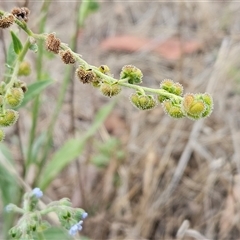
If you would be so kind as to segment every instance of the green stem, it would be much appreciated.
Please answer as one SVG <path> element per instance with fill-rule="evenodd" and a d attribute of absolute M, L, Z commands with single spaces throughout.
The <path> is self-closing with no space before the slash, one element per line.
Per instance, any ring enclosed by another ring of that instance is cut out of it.
<path fill-rule="evenodd" d="M 38 172 L 37 173 L 35 179 L 35 183 L 37 182 L 40 175 L 43 167 L 47 159 L 47 157 L 49 150 L 51 146 L 50 144 L 55 124 L 56 121 L 62 106 L 64 101 L 65 93 L 67 89 L 69 82 L 69 78 L 65 77 L 68 76 L 72 70 L 68 67 L 66 71 L 65 70 L 65 75 L 63 83 L 60 90 L 59 98 L 57 99 L 57 103 L 48 129 L 46 143 L 44 147 L 43 148 L 43 152 L 42 157 L 39 162 Z"/>
<path fill-rule="evenodd" d="M 180 101 L 182 100 L 182 97 L 168 92 L 162 89 L 156 89 L 139 86 L 140 85 L 131 84 L 124 82 L 127 80 L 119 80 L 107 75 L 103 73 L 96 67 L 87 63 L 86 61 L 81 58 L 79 54 L 76 53 L 64 43 L 61 43 L 61 47 L 63 50 L 67 50 L 71 52 L 72 54 L 80 64 L 86 68 L 91 69 L 95 72 L 96 75 L 103 79 L 110 82 L 111 83 L 115 83 L 116 81 L 119 85 L 137 90 L 142 92 L 144 91 L 162 95 Z M 36 34 L 31 32 L 30 34 L 33 37 L 37 39 L 45 40 L 47 36 L 46 34 Z M 31 30 L 27 31 L 25 32 L 30 32 L 30 31 Z"/>
<path fill-rule="evenodd" d="M 17 79 L 18 72 L 19 70 L 19 66 L 20 64 L 23 60 L 29 48 L 30 44 L 29 38 L 26 43 L 24 45 L 22 49 L 22 50 L 18 56 L 18 57 L 15 64 L 13 73 L 12 74 L 10 82 L 6 85 L 6 91 L 11 87 L 12 87 L 15 82 Z"/>
<path fill-rule="evenodd" d="M 23 209 L 16 206 L 15 205 L 13 211 L 16 213 L 25 214 L 25 211 Z"/>
<path fill-rule="evenodd" d="M 29 137 L 29 141 L 27 155 L 27 159 L 26 168 L 28 169 L 32 161 L 32 150 L 36 132 L 37 122 L 39 113 L 40 105 L 40 95 L 37 95 L 33 104 L 32 119 L 32 124 Z M 41 81 L 42 79 L 42 70 L 43 54 L 44 50 L 43 43 L 43 39 L 40 39 L 41 41 L 39 45 L 38 51 L 37 62 L 37 81 Z M 47 16 L 48 9 L 51 3 L 51 1 L 44 1 L 41 11 L 44 15 L 42 17 L 40 21 L 39 32 L 44 32 Z M 27 31 L 30 36 L 34 37 L 35 34 L 31 32 Z"/>
<path fill-rule="evenodd" d="M 58 97 L 55 109 L 52 116 L 48 129 L 47 133 L 47 137 L 43 151 L 42 157 L 39 162 L 39 167 L 38 172 L 36 178 L 36 183 L 41 173 L 41 171 L 47 160 L 47 156 L 49 152 L 50 148 L 51 145 L 50 145 L 53 134 L 54 127 L 60 111 L 62 107 L 67 89 L 71 79 L 72 79 L 71 75 L 72 75 L 73 68 L 68 66 L 65 72 L 63 83 L 61 86 L 59 97 Z M 74 49 L 75 49 L 76 45 L 76 41 L 78 30 L 78 26 L 72 38 L 72 41 L 69 48 Z M 44 40 L 46 39 L 46 35 L 35 35 L 36 38 Z M 62 48 L 64 49 L 66 45 L 62 44 Z"/>

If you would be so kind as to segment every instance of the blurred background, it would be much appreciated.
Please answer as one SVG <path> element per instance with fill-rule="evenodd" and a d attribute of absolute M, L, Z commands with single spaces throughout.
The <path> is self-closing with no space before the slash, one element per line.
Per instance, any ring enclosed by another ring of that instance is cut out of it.
<path fill-rule="evenodd" d="M 6 129 L 6 139 L 1 146 L 2 156 L 12 156 L 15 168 L 24 183 L 33 187 L 41 181 L 35 178 L 37 173 L 44 178 L 37 170 L 40 164 L 36 159 L 42 159 L 44 168 L 69 139 L 83 139 L 87 131 L 92 128 L 97 112 L 111 102 L 115 104 L 98 129 L 84 140 L 84 148 L 69 160 L 44 186 L 45 202 L 66 197 L 71 199 L 75 207 L 81 207 L 87 211 L 89 215 L 84 224 L 80 239 L 240 239 L 240 95 L 240 4 L 234 1 L 98 1 L 94 6 L 94 11 L 87 15 L 83 25 L 77 25 L 78 11 L 81 1 L 1 1 L 0 8 L 10 12 L 13 7 L 27 6 L 31 12 L 27 25 L 37 34 L 42 30 L 47 33 L 55 32 L 62 42 L 69 44 L 75 41 L 75 50 L 89 63 L 96 66 L 107 64 L 117 79 L 122 67 L 128 64 L 134 65 L 142 70 L 144 76 L 142 85 L 157 89 L 162 80 L 168 78 L 183 85 L 185 92 L 209 92 L 214 98 L 214 111 L 207 119 L 196 121 L 185 119 L 174 120 L 165 114 L 160 104 L 151 111 L 141 111 L 134 108 L 129 100 L 132 89 L 123 89 L 116 101 L 103 96 L 97 88 L 79 82 L 75 76 L 74 71 L 66 67 L 59 58 L 43 50 L 41 73 L 39 75 L 39 53 L 28 52 L 26 59 L 31 65 L 31 75 L 20 78 L 30 84 L 38 80 L 39 76 L 43 79 L 50 79 L 55 82 L 44 90 L 39 98 L 39 110 L 36 128 L 32 146 L 32 163 L 28 170 L 27 174 L 23 174 L 29 148 L 30 135 L 33 119 L 34 100 L 19 110 L 20 116 L 17 126 Z M 24 184 L 15 183 L 11 178 L 4 177 L 5 167 L 1 164 L 1 195 L 0 206 L 3 208 L 7 201 L 14 201 L 15 193 L 20 191 Z M 0 79 L 4 78 L 6 51 L 11 40 L 9 31 L 0 29 Z M 53 135 L 46 141 L 46 134 L 49 130 L 59 96 L 63 97 L 62 105 L 51 129 Z M 70 155 L 75 150 L 70 148 L 64 152 Z M 4 216 L 2 212 L 0 222 L 4 228 Z M 20 32 L 20 39 L 26 39 L 26 34 Z M 63 96 L 63 83 L 67 86 Z M 6 189 L 11 187 L 11 193 L 6 193 Z M 47 146 L 48 151 L 44 159 L 44 153 Z M 74 74 L 65 75 L 69 71 Z M 43 18 L 46 21 L 42 27 Z"/>

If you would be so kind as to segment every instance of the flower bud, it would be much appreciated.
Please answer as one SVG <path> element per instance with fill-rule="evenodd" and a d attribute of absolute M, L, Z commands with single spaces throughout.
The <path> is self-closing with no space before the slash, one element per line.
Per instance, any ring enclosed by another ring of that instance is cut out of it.
<path fill-rule="evenodd" d="M 61 43 L 60 39 L 56 38 L 54 34 L 52 33 L 48 35 L 45 42 L 47 50 L 52 52 L 56 54 L 58 54 L 60 49 L 60 45 Z"/>
<path fill-rule="evenodd" d="M 7 213 L 14 211 L 16 209 L 16 205 L 11 203 L 9 204 L 5 207 L 6 212 L 9 212 Z"/>
<path fill-rule="evenodd" d="M 58 215 L 60 219 L 65 220 L 70 219 L 72 215 L 71 212 L 66 209 L 63 209 L 59 211 Z"/>
<path fill-rule="evenodd" d="M 34 188 L 31 193 L 32 195 L 33 196 L 38 199 L 42 197 L 43 195 L 43 193 L 40 188 Z"/>
<path fill-rule="evenodd" d="M 0 117 L 0 126 L 5 127 L 11 126 L 11 125 L 15 124 L 18 119 L 19 115 L 17 111 L 11 109 L 7 109 L 5 112 L 5 115 L 1 116 Z"/>
<path fill-rule="evenodd" d="M 170 93 L 172 93 L 176 95 L 181 96 L 183 92 L 183 87 L 180 83 L 176 83 L 169 79 L 165 79 L 161 82 L 160 87 L 160 88 L 165 90 Z"/>
<path fill-rule="evenodd" d="M 3 29 L 8 28 L 14 23 L 14 16 L 11 14 L 7 15 L 9 16 L 3 16 L 1 17 L 0 15 L 0 28 L 5 28 Z"/>
<path fill-rule="evenodd" d="M 83 66 L 79 66 L 79 67 L 76 71 L 76 73 L 80 81 L 85 84 L 86 83 L 90 83 L 94 82 L 96 78 L 96 74 L 91 70 L 93 69 L 88 69 L 86 70 Z"/>
<path fill-rule="evenodd" d="M 64 63 L 67 64 L 74 64 L 76 60 L 75 59 L 71 52 L 68 50 L 61 50 L 60 53 L 61 58 Z"/>
<path fill-rule="evenodd" d="M 17 226 L 13 227 L 8 231 L 10 232 L 8 232 L 11 237 L 14 238 L 19 239 L 20 238 L 22 234 L 21 230 L 17 227 L 15 227 Z"/>
<path fill-rule="evenodd" d="M 21 62 L 19 67 L 18 76 L 26 76 L 30 75 L 31 72 L 31 68 L 29 63 L 25 61 Z"/>
<path fill-rule="evenodd" d="M 101 90 L 102 94 L 108 97 L 111 97 L 116 95 L 120 93 L 121 91 L 121 87 L 116 83 L 112 84 L 106 83 L 102 83 L 100 87 L 100 92 Z"/>
<path fill-rule="evenodd" d="M 142 81 L 143 74 L 142 74 L 141 70 L 136 67 L 132 65 L 125 65 L 122 69 L 121 73 L 120 74 L 120 79 L 123 79 L 128 78 L 128 83 L 133 84 L 140 84 Z"/>
<path fill-rule="evenodd" d="M 35 232 L 37 229 L 37 222 L 34 220 L 32 219 L 28 222 L 27 227 L 27 231 L 31 232 Z"/>
<path fill-rule="evenodd" d="M 180 106 L 179 105 L 175 105 L 170 101 L 172 100 L 165 100 L 162 104 L 163 107 L 166 114 L 174 118 L 180 118 L 184 117 L 184 113 L 182 111 Z"/>
<path fill-rule="evenodd" d="M 11 88 L 7 93 L 5 96 L 5 99 L 8 104 L 13 107 L 17 107 L 18 106 L 22 103 L 24 96 L 23 90 L 20 88 Z"/>

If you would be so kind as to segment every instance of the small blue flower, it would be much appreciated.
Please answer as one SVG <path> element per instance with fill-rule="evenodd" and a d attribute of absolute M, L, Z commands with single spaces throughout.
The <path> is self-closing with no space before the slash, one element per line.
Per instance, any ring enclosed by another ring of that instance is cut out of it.
<path fill-rule="evenodd" d="M 83 212 L 85 213 L 82 213 L 82 219 L 84 219 L 88 217 L 88 213 L 87 212 Z"/>
<path fill-rule="evenodd" d="M 8 204 L 5 208 L 6 212 L 11 212 L 13 209 L 13 204 Z"/>
<path fill-rule="evenodd" d="M 79 221 L 79 222 L 71 227 L 69 231 L 69 234 L 72 236 L 76 235 L 77 232 L 82 230 L 82 225 L 83 221 Z"/>
<path fill-rule="evenodd" d="M 43 192 L 39 189 L 41 188 L 35 188 L 32 190 L 32 194 L 35 195 L 36 198 L 41 198 L 43 196 Z"/>
<path fill-rule="evenodd" d="M 81 231 L 82 229 L 82 225 L 78 224 L 77 223 L 78 231 Z"/>
<path fill-rule="evenodd" d="M 78 227 L 76 223 L 75 225 L 72 226 L 69 231 L 69 234 L 72 236 L 76 235 L 77 231 L 78 231 Z"/>

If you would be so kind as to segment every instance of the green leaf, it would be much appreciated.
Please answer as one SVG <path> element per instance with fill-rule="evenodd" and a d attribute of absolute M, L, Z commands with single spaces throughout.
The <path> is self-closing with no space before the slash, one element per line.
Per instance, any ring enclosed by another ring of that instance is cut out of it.
<path fill-rule="evenodd" d="M 21 42 L 20 40 L 12 30 L 11 33 L 11 34 L 13 45 L 14 50 L 16 54 L 20 54 L 21 51 L 23 47 Z"/>
<path fill-rule="evenodd" d="M 112 110 L 116 103 L 116 100 L 115 100 L 106 105 L 99 110 L 92 125 L 88 131 L 79 139 L 71 139 L 65 142 L 65 143 L 53 156 L 42 173 L 38 186 L 43 190 L 45 190 L 51 182 L 65 167 L 79 156 L 83 151 L 86 143 L 89 138 L 94 135 L 99 128 L 103 123 L 109 114 Z"/>
<path fill-rule="evenodd" d="M 70 240 L 74 239 L 66 232 L 68 231 L 61 228 L 53 227 L 52 227 L 43 232 L 44 238 L 44 239 L 55 240 L 63 239 L 66 240 Z"/>
<path fill-rule="evenodd" d="M 18 190 L 18 186 L 16 178 L 11 172 L 10 173 L 6 167 L 7 164 L 8 165 L 12 166 L 13 164 L 13 157 L 10 150 L 5 144 L 1 143 L 0 146 L 0 155 L 1 159 L 0 164 L 0 180 L 1 184 L 0 188 L 2 200 L 3 204 L 5 205 L 13 201 L 14 201 L 14 196 Z M 6 160 L 6 164 L 5 166 L 4 160 L 5 162 Z"/>
<path fill-rule="evenodd" d="M 52 80 L 43 80 L 34 83 L 28 86 L 28 90 L 27 91 L 24 95 L 24 97 L 23 101 L 20 106 L 15 109 L 17 109 L 24 106 L 35 97 L 39 94 L 51 84 L 55 82 Z"/>
<path fill-rule="evenodd" d="M 47 135 L 47 133 L 46 132 L 42 132 L 39 136 L 37 136 L 33 144 L 32 149 L 32 155 L 31 160 L 32 158 L 32 163 L 37 163 L 38 158 L 42 150 L 42 148 L 46 139 Z"/>
<path fill-rule="evenodd" d="M 17 57 L 17 55 L 14 50 L 13 46 L 13 42 L 11 42 L 8 48 L 7 55 L 7 65 L 11 67 L 13 66 L 13 64 Z"/>

